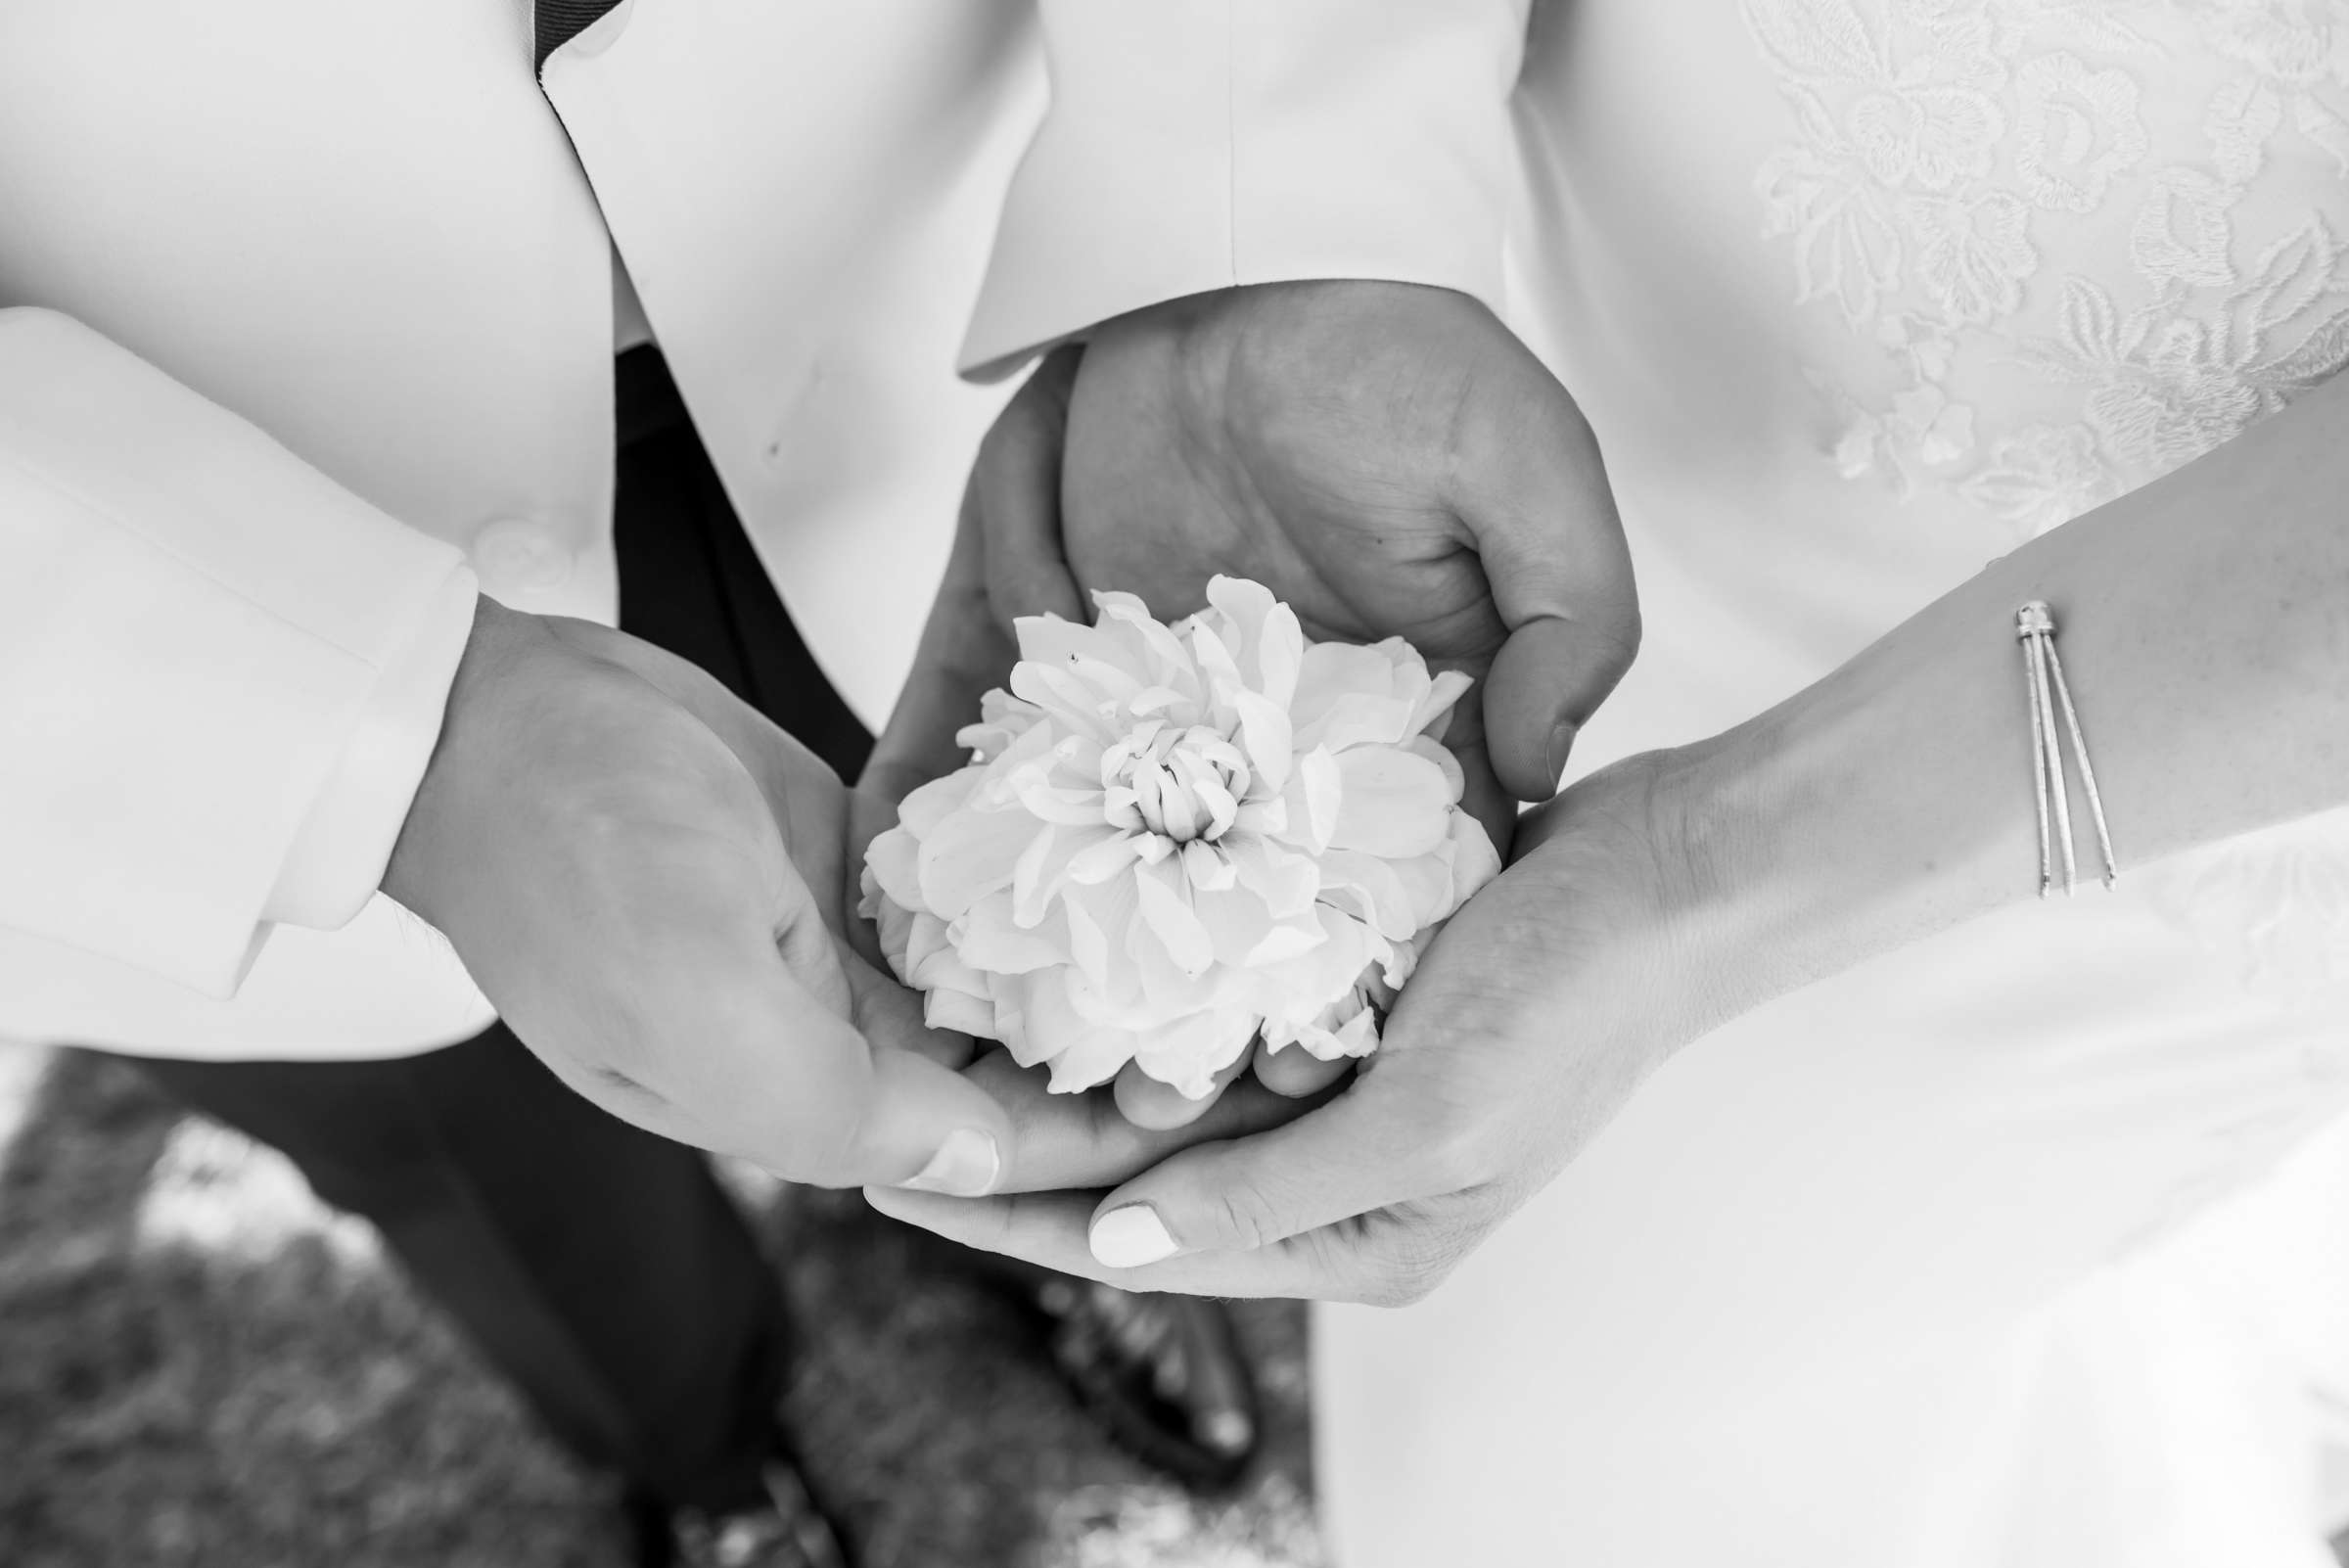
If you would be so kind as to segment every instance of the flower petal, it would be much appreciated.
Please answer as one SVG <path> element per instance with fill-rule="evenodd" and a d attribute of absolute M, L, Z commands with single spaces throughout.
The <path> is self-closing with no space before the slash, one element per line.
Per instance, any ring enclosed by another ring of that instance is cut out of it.
<path fill-rule="evenodd" d="M 1188 886 L 1181 878 L 1177 862 L 1168 866 L 1147 868 L 1137 876 L 1136 887 L 1142 918 L 1165 945 L 1167 954 L 1186 977 L 1202 976 L 1215 962 L 1212 938 L 1192 908 Z"/>
<path fill-rule="evenodd" d="M 1440 742 L 1447 731 L 1452 709 L 1473 684 L 1473 677 L 1460 670 L 1446 670 L 1434 673 L 1429 691 L 1418 701 L 1410 720 L 1409 731 Z"/>
<path fill-rule="evenodd" d="M 1120 873 L 1139 855 L 1142 842 L 1138 834 L 1109 829 L 1106 836 L 1081 850 L 1071 860 L 1068 867 L 1069 881 L 1088 886 L 1106 882 Z"/>
<path fill-rule="evenodd" d="M 1452 903 L 1441 913 L 1448 916 L 1500 873 L 1501 865 L 1497 852 L 1482 823 L 1472 813 L 1455 808 L 1448 825 L 1448 833 L 1452 853 Z"/>
<path fill-rule="evenodd" d="M 1238 873 L 1226 857 L 1206 841 L 1195 840 L 1183 846 L 1181 860 L 1185 877 L 1194 891 L 1221 891 L 1235 886 Z"/>
<path fill-rule="evenodd" d="M 1208 604 L 1224 619 L 1238 635 L 1225 640 L 1235 653 L 1244 653 L 1256 645 L 1267 619 L 1283 608 L 1268 588 L 1250 579 L 1219 574 L 1211 577 L 1206 590 Z"/>
<path fill-rule="evenodd" d="M 953 919 L 986 894 L 1010 887 L 1019 857 L 1036 834 L 1036 820 L 1017 808 L 990 810 L 971 808 L 944 817 L 921 842 L 917 860 L 921 905 L 944 918 Z"/>
<path fill-rule="evenodd" d="M 1018 927 L 1032 928 L 1041 920 L 1069 856 L 1066 851 L 1055 856 L 1055 847 L 1061 835 L 1055 827 L 1046 824 L 1034 836 L 1015 863 L 1011 886 L 1011 917 Z"/>
<path fill-rule="evenodd" d="M 1068 962 L 1071 937 L 1064 919 L 1057 908 L 1048 924 L 1035 930 L 1025 930 L 999 917 L 973 920 L 956 941 L 956 950 L 965 963 L 984 973 L 1010 975 L 1023 974 Z"/>
<path fill-rule="evenodd" d="M 1308 746 L 1318 745 L 1333 753 L 1363 744 L 1395 745 L 1411 733 L 1410 721 L 1414 704 L 1405 697 L 1357 692 L 1340 695 L 1317 722 L 1299 733 L 1298 744 Z"/>
<path fill-rule="evenodd" d="M 1065 665 L 1087 661 L 1119 669 L 1120 651 L 1115 640 L 1095 626 L 1068 621 L 1055 614 L 1016 617 L 1012 625 L 1021 661 Z"/>
<path fill-rule="evenodd" d="M 1292 765 L 1295 738 L 1288 711 L 1264 694 L 1243 690 L 1234 695 L 1233 706 L 1239 721 L 1239 738 L 1253 775 L 1263 780 L 1267 791 L 1277 792 L 1285 785 Z"/>
<path fill-rule="evenodd" d="M 1258 835 L 1228 834 L 1219 847 L 1235 868 L 1240 884 L 1258 897 L 1275 919 L 1301 915 L 1311 908 L 1319 887 L 1319 871 L 1313 860 Z"/>
<path fill-rule="evenodd" d="M 1051 719 L 1070 730 L 1105 741 L 1113 739 L 1109 717 L 1102 712 L 1102 695 L 1084 683 L 1068 666 L 1023 661 L 1013 667 L 1010 678 L 1011 691 L 1023 699 L 1037 706 Z"/>
<path fill-rule="evenodd" d="M 1293 723 L 1301 734 L 1324 717 L 1340 697 L 1357 692 L 1385 698 L 1393 691 L 1393 663 L 1379 648 L 1333 642 L 1319 642 L 1305 648 L 1296 691 L 1289 705 Z"/>
<path fill-rule="evenodd" d="M 1249 968 L 1267 968 L 1290 963 L 1320 946 L 1326 940 L 1326 934 L 1315 914 L 1309 914 L 1277 921 L 1250 951 L 1245 961 Z"/>
<path fill-rule="evenodd" d="M 1317 747 L 1299 758 L 1296 771 L 1290 780 L 1283 799 L 1290 807 L 1288 837 L 1317 854 L 1328 849 L 1338 825 L 1343 806 L 1344 780 L 1337 763 L 1328 752 Z"/>
<path fill-rule="evenodd" d="M 1216 1075 L 1239 1058 L 1256 1037 L 1256 1019 L 1244 1013 L 1217 1010 L 1168 1021 L 1158 1029 L 1139 1035 L 1134 1045 L 1134 1059 L 1146 1074 L 1178 1089 L 1187 1099 L 1201 1099 L 1214 1091 Z"/>
<path fill-rule="evenodd" d="M 938 778 L 916 788 L 905 797 L 898 807 L 898 824 L 918 840 L 932 833 L 941 821 L 964 807 L 977 787 L 983 773 L 980 768 L 970 767 Z"/>
<path fill-rule="evenodd" d="M 913 834 L 902 827 L 886 830 L 873 838 L 866 848 L 863 874 L 872 888 L 898 906 L 909 909 L 924 907 L 918 877 L 919 843 Z"/>
<path fill-rule="evenodd" d="M 997 1028 L 994 1009 L 985 998 L 946 989 L 929 991 L 924 996 L 924 1023 L 930 1029 L 954 1031 L 980 1038 L 994 1038 Z"/>
<path fill-rule="evenodd" d="M 1301 673 L 1305 643 L 1295 611 L 1286 604 L 1275 604 L 1265 618 L 1256 646 L 1258 689 L 1269 701 L 1286 712 L 1293 701 Z"/>
<path fill-rule="evenodd" d="M 1392 941 L 1408 941 L 1424 924 L 1410 887 L 1396 869 L 1396 862 L 1359 852 L 1333 849 L 1321 861 L 1322 882 L 1321 900 L 1347 909 Z M 1433 854 L 1406 859 L 1404 864 L 1440 864 Z M 1445 877 L 1443 892 L 1449 892 L 1449 877 Z"/>
<path fill-rule="evenodd" d="M 1438 741 L 1429 738 L 1423 734 L 1413 734 L 1403 744 L 1405 749 L 1436 765 L 1445 775 L 1449 799 L 1456 804 L 1464 792 L 1464 774 L 1454 755 Z"/>
<path fill-rule="evenodd" d="M 1261 898 L 1236 886 L 1225 889 L 1199 890 L 1194 892 L 1193 910 L 1210 937 L 1218 963 L 1237 967 L 1246 965 L 1250 955 L 1272 930 L 1272 920 Z"/>
<path fill-rule="evenodd" d="M 1073 886 L 1062 901 L 1069 920 L 1071 960 L 1087 980 L 1104 992 L 1114 990 L 1119 978 L 1117 966 L 1122 964 L 1128 946 L 1130 927 L 1138 917 L 1138 897 L 1132 877 L 1123 877 L 1096 887 Z"/>
<path fill-rule="evenodd" d="M 1444 772 L 1426 760 L 1392 746 L 1351 748 L 1335 761 L 1343 784 L 1336 823 L 1326 842 L 1333 848 L 1360 850 L 1390 859 L 1430 853 L 1448 837 L 1451 801 Z"/>
<path fill-rule="evenodd" d="M 1152 672 L 1159 682 L 1175 687 L 1193 702 L 1203 695 L 1191 660 L 1180 639 L 1165 624 L 1153 618 L 1141 600 L 1131 594 L 1101 592 L 1094 595 L 1104 623 L 1117 623 L 1139 640 L 1157 667 Z"/>

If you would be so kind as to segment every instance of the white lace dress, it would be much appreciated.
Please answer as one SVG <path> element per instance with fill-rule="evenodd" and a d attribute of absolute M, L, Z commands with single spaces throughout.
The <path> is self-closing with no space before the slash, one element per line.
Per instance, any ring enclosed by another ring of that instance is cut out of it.
<path fill-rule="evenodd" d="M 1684 1052 L 1589 1153 L 1417 1309 L 1330 1311 L 1320 1318 L 1322 1493 L 1343 1568 L 1511 1564 L 2319 1568 L 2342 1515 L 2328 1442 L 2349 1395 L 2349 812 L 2125 873 L 2119 893 L 2011 910 L 1775 1003 Z M 1539 9 L 1519 116 L 1529 171 L 1513 283 L 1521 322 L 1583 397 L 1603 440 L 1633 532 L 1649 635 L 1638 669 L 1582 742 L 1581 765 L 1720 730 L 1811 681 L 1996 555 L 2222 442 L 2349 362 L 2349 4 L 2324 0 L 1583 0 Z"/>

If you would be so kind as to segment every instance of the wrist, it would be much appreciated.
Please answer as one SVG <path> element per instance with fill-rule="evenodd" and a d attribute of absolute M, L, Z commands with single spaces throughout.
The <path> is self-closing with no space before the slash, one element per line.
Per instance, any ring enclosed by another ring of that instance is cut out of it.
<path fill-rule="evenodd" d="M 1752 804 L 1717 741 L 1634 755 L 1592 773 L 1522 819 L 1508 877 L 1540 875 L 1570 942 L 1594 945 L 1581 972 L 1613 976 L 1611 985 L 1579 987 L 1567 1006 L 1614 1015 L 1589 1021 L 1595 1031 L 1660 1060 L 1763 999 L 1762 936 L 1771 929 L 1770 889 L 1748 873 L 1756 824 Z"/>
<path fill-rule="evenodd" d="M 1784 951 L 1775 939 L 1802 899 L 1773 866 L 1773 851 L 1790 825 L 1780 814 L 1786 797 L 1773 786 L 1783 770 L 1771 766 L 1757 738 L 1735 733 L 1635 756 L 1585 781 L 1586 785 L 1622 770 L 1637 783 L 1641 831 L 1652 856 L 1660 946 L 1670 955 L 1669 974 L 1658 976 L 1658 992 L 1672 998 L 1674 1047 L 1691 1041 L 1785 989 L 1777 973 Z"/>
<path fill-rule="evenodd" d="M 429 923 L 439 926 L 434 912 L 440 855 L 436 849 L 447 836 L 438 827 L 454 802 L 460 799 L 478 736 L 523 648 L 539 634 L 536 617 L 511 610 L 485 595 L 479 597 L 469 634 L 450 686 L 438 738 L 386 864 L 381 891 Z"/>
<path fill-rule="evenodd" d="M 2021 737 L 2004 708 L 2011 641 L 1995 630 L 1959 657 L 1925 657 L 1915 649 L 1884 646 L 1735 729 L 1667 754 L 1656 809 L 1681 870 L 1673 891 L 1676 909 L 1722 992 L 1720 1020 L 1991 909 L 2015 895 L 2030 854 L 2027 787 L 2008 798 L 2000 741 Z"/>

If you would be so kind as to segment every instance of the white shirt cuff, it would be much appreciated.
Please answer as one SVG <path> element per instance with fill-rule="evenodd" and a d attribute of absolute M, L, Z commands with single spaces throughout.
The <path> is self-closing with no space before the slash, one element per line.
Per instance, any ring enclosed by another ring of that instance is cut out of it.
<path fill-rule="evenodd" d="M 1161 0 L 1046 0 L 1042 10 L 1051 70 L 1051 106 L 1015 178 L 960 363 L 968 376 L 991 380 L 1098 322 L 1166 300 L 1240 285 L 1313 278 L 1369 278 L 1451 287 L 1502 312 L 1502 251 L 1515 144 L 1508 104 L 1523 57 L 1527 0 L 1243 0 L 1225 5 L 1170 5 Z"/>
<path fill-rule="evenodd" d="M 264 922 L 336 930 L 356 916 L 378 887 L 438 737 L 451 685 L 470 634 L 479 600 L 473 571 L 461 565 L 450 572 L 420 623 L 418 635 L 385 667 L 347 744 L 299 825 L 261 913 Z"/>

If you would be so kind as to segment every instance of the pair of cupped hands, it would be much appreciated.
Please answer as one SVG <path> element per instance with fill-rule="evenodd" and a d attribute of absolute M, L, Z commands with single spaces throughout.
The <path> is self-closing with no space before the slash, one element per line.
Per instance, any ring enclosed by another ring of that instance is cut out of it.
<path fill-rule="evenodd" d="M 616 630 L 482 605 L 436 752 L 392 856 L 384 889 L 443 932 L 517 1035 L 574 1088 L 626 1121 L 809 1183 L 865 1186 L 875 1207 L 961 1241 L 1131 1288 L 1398 1302 L 1415 1299 L 1563 1166 L 1689 1030 L 1674 1023 L 1673 926 L 1681 918 L 1670 758 L 1633 758 L 1555 795 L 1573 736 L 1630 666 L 1640 631 L 1631 567 L 1593 436 L 1565 388 L 1480 303 L 1441 289 L 1383 282 L 1259 285 L 1175 300 L 1111 322 L 1039 365 L 985 439 L 912 679 L 856 791 L 696 668 Z M 854 904 L 862 849 L 909 789 L 965 761 L 951 737 L 1013 664 L 1012 619 L 1046 612 L 1087 621 L 1092 588 L 1133 590 L 1169 620 L 1197 608 L 1215 573 L 1253 577 L 1292 604 L 1313 639 L 1408 638 L 1432 663 L 1478 677 L 1447 735 L 1468 777 L 1466 800 L 1512 860 L 1437 937 L 1394 1009 L 1380 1050 L 1342 1084 L 1260 1068 L 1179 1126 L 1142 1127 L 1101 1094 L 1053 1096 L 999 1050 L 923 1026 L 921 998 L 889 976 Z"/>

